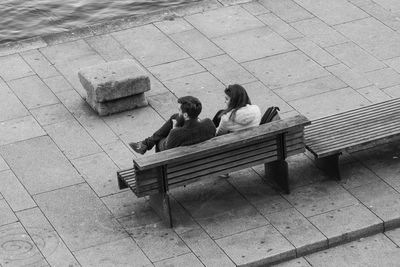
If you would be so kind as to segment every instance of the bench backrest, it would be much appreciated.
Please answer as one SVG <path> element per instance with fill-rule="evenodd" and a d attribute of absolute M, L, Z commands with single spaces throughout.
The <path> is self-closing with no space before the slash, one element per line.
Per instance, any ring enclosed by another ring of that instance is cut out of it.
<path fill-rule="evenodd" d="M 134 166 L 136 174 L 136 194 L 139 196 L 157 193 L 160 189 L 165 190 L 197 181 L 205 177 L 214 176 L 281 159 L 285 157 L 303 152 L 305 148 L 304 139 L 304 126 L 310 123 L 308 119 L 302 115 L 298 115 L 293 117 L 273 122 L 256 127 L 216 137 L 201 143 L 189 146 L 176 148 L 164 151 L 151 155 L 142 157 L 134 160 Z"/>

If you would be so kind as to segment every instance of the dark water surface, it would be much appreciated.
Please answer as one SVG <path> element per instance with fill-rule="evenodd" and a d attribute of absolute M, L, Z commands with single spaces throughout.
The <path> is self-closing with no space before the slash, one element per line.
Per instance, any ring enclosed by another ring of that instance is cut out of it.
<path fill-rule="evenodd" d="M 0 0 L 0 43 L 52 33 L 65 31 L 86 26 L 120 17 L 143 14 L 173 6 L 178 6 L 201 1 L 199 0 L 101 0 Z"/>

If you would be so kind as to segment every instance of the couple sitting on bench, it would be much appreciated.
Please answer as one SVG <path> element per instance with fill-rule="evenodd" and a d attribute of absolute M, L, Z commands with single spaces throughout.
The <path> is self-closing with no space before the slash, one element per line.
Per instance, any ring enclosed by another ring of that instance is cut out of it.
<path fill-rule="evenodd" d="M 202 142 L 212 138 L 212 137 L 256 126 L 266 122 L 279 119 L 277 112 L 277 108 L 269 108 L 262 118 L 260 110 L 257 105 L 252 105 L 246 90 L 239 84 L 229 85 L 224 91 L 226 108 L 217 112 L 212 121 L 208 118 L 201 120 L 198 117 L 202 109 L 202 104 L 198 99 L 192 96 L 186 96 L 178 99 L 179 109 L 179 113 L 172 115 L 170 119 L 164 123 L 164 125 L 151 136 L 142 141 L 131 143 L 129 144 L 132 149 L 138 153 L 142 154 L 156 146 L 156 151 L 161 151 L 180 146 L 186 146 Z"/>

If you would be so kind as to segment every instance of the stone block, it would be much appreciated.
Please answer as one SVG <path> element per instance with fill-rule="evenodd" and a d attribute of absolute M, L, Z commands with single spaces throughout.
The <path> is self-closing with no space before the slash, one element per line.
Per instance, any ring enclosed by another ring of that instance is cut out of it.
<path fill-rule="evenodd" d="M 148 105 L 148 102 L 143 92 L 139 94 L 135 95 L 114 100 L 103 102 L 98 102 L 88 98 L 86 100 L 91 107 L 101 116 L 103 116 L 132 109 L 134 108 L 146 106 Z"/>
<path fill-rule="evenodd" d="M 87 101 L 90 102 L 101 102 L 100 103 L 134 95 L 150 90 L 150 81 L 144 70 L 132 60 L 128 60 L 114 61 L 83 68 L 78 73 L 79 79 L 87 93 Z"/>

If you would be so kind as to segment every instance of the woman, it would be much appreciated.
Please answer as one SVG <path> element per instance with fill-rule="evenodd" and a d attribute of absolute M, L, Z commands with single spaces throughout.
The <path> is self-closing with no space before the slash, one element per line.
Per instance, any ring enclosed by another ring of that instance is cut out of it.
<path fill-rule="evenodd" d="M 226 107 L 224 110 L 220 110 L 215 116 L 213 120 L 214 123 L 217 128 L 216 135 L 222 135 L 230 132 L 234 132 L 240 130 L 260 125 L 261 117 L 261 113 L 259 107 L 256 105 L 252 105 L 249 97 L 246 91 L 242 86 L 237 84 L 234 84 L 229 86 L 224 90 L 225 94 L 225 99 Z"/>

